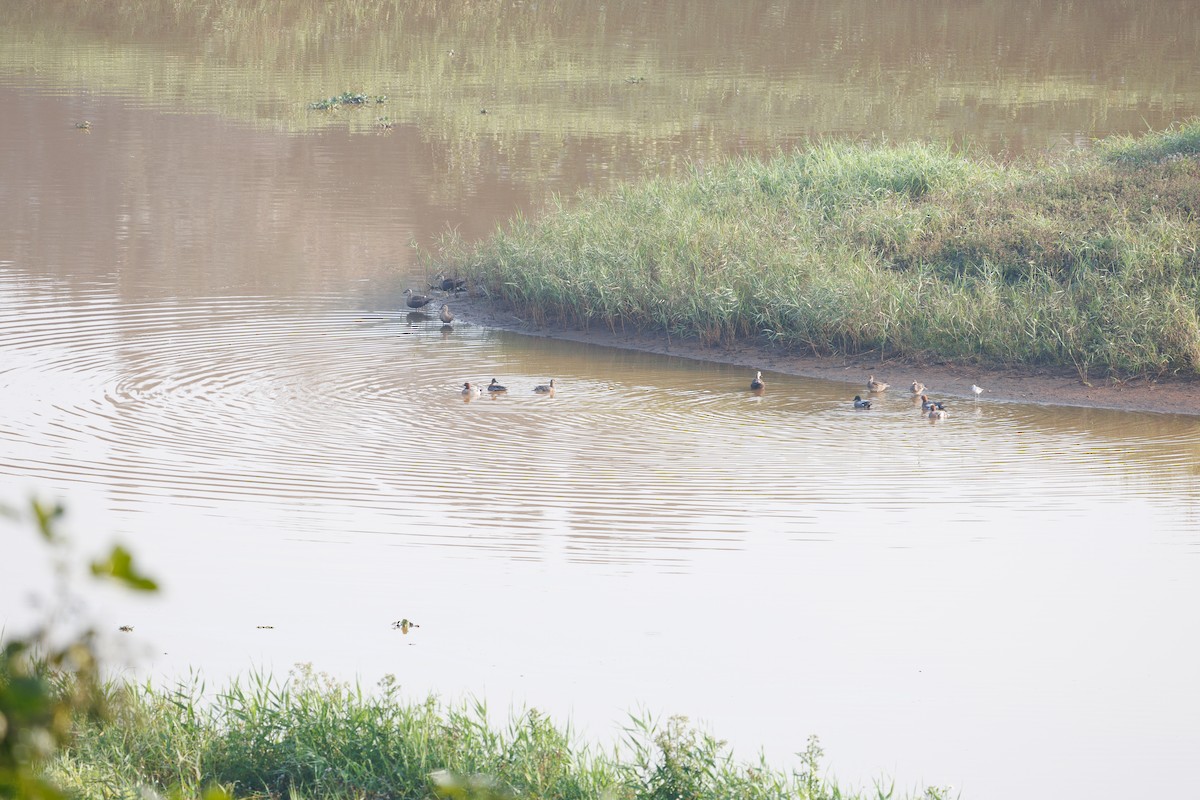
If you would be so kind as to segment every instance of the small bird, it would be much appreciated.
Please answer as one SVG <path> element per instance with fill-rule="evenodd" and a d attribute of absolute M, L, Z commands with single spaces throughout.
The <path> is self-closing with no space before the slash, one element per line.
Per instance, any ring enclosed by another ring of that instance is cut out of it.
<path fill-rule="evenodd" d="M 860 395 L 856 395 L 854 398 L 853 404 L 856 409 L 871 409 L 871 401 L 867 400 L 863 400 Z"/>
<path fill-rule="evenodd" d="M 83 120 L 75 124 L 75 128 L 82 130 L 89 130 L 91 127 L 91 123 L 87 120 Z"/>
<path fill-rule="evenodd" d="M 868 380 L 867 385 L 868 390 L 872 392 L 882 392 L 889 388 L 890 384 L 875 380 L 873 375 L 871 375 Z"/>
<path fill-rule="evenodd" d="M 551 378 L 548 384 L 534 386 L 533 393 L 548 395 L 553 395 L 555 391 L 555 380 Z"/>
<path fill-rule="evenodd" d="M 122 632 L 129 633 L 134 631 L 133 626 L 125 625 L 121 625 L 118 630 Z"/>
<path fill-rule="evenodd" d="M 757 371 L 755 377 L 750 384 L 750 391 L 759 392 L 765 388 L 765 384 L 763 380 L 761 371 Z"/>
<path fill-rule="evenodd" d="M 436 278 L 434 283 L 430 284 L 430 288 L 439 289 L 446 292 L 457 292 L 465 289 L 466 279 L 448 278 L 443 275 L 440 275 Z"/>
<path fill-rule="evenodd" d="M 499 384 L 497 379 L 493 378 L 487 388 L 487 391 L 491 393 L 498 393 L 507 392 L 507 387 Z"/>
<path fill-rule="evenodd" d="M 984 389 L 978 385 L 972 384 L 971 389 L 976 399 L 984 392 Z"/>
<path fill-rule="evenodd" d="M 918 381 L 913 381 L 910 388 L 911 393 L 915 395 L 920 395 L 926 391 L 926 385 Z"/>
<path fill-rule="evenodd" d="M 944 403 L 939 401 L 933 401 L 928 398 L 927 395 L 921 394 L 921 407 L 923 411 L 927 412 L 933 409 L 945 410 Z"/>
<path fill-rule="evenodd" d="M 463 384 L 462 395 L 467 398 L 478 396 L 482 393 L 478 386 L 473 386 L 470 382 L 466 382 Z"/>
<path fill-rule="evenodd" d="M 450 325 L 455 318 L 448 305 L 449 304 L 442 304 L 439 314 L 440 320 L 446 325 Z"/>
<path fill-rule="evenodd" d="M 413 293 L 413 289 L 409 288 L 403 293 L 407 296 L 406 305 L 410 308 L 417 309 L 422 308 L 432 302 L 433 298 L 429 296 L 420 294 Z"/>

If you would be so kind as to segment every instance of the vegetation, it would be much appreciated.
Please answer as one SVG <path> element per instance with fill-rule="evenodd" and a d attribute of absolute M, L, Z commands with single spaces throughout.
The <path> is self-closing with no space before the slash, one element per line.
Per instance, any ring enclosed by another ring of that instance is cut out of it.
<path fill-rule="evenodd" d="M 25 635 L 5 636 L 0 656 L 0 798 L 23 798 L 53 800 L 64 797 L 58 786 L 43 777 L 42 766 L 71 741 L 73 725 L 81 719 L 95 725 L 107 718 L 108 706 L 102 687 L 94 630 L 69 633 L 71 610 L 76 603 L 69 588 L 70 561 L 65 540 L 56 527 L 64 512 L 63 507 L 32 501 L 29 518 L 52 553 L 56 595 L 43 621 Z M 131 553 L 117 545 L 103 558 L 91 563 L 91 573 L 137 591 L 156 591 L 156 583 L 136 570 Z M 16 512 L 0 507 L 0 513 L 11 518 L 20 518 Z"/>
<path fill-rule="evenodd" d="M 73 748 L 58 759 L 49 773 L 63 786 L 84 796 L 141 798 L 146 788 L 193 797 L 213 783 L 237 797 L 357 798 L 498 797 L 635 800 L 703 800 L 721 798 L 792 798 L 796 800 L 828 800 L 863 796 L 843 790 L 820 776 L 820 746 L 811 738 L 798 770 L 784 773 L 762 764 L 746 765 L 735 763 L 723 743 L 674 717 L 661 727 L 640 719 L 631 726 L 624 755 L 589 750 L 534 710 L 511 719 L 503 730 L 492 727 L 484 704 L 445 705 L 432 698 L 406 704 L 389 677 L 371 694 L 303 668 L 282 684 L 261 677 L 230 685 L 208 699 L 196 682 L 167 691 L 125 684 L 113 688 L 114 725 L 85 724 Z M 867 797 L 891 798 L 893 789 L 880 786 Z M 925 798 L 943 797 L 942 790 L 927 790 Z"/>
<path fill-rule="evenodd" d="M 445 239 L 435 268 L 471 276 L 493 297 L 536 322 L 665 332 L 718 345 L 746 337 L 821 354 L 845 353 L 987 363 L 1068 366 L 1088 376 L 1200 374 L 1200 121 L 1139 139 L 1115 138 L 1052 163 L 1003 165 L 922 143 L 891 147 L 827 142 L 770 161 L 742 158 L 679 180 L 662 179 L 581 196 L 569 205 L 559 200 L 536 222 L 520 217 L 480 245 Z"/>

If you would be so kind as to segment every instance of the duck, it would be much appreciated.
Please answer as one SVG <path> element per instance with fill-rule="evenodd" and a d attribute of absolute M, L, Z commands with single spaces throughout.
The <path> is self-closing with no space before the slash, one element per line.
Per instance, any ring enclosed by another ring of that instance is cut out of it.
<path fill-rule="evenodd" d="M 863 400 L 860 395 L 855 395 L 853 402 L 854 408 L 859 409 L 870 409 L 872 404 L 870 400 Z"/>
<path fill-rule="evenodd" d="M 439 319 L 446 325 L 450 325 L 455 318 L 448 305 L 449 304 L 442 304 L 439 314 Z"/>
<path fill-rule="evenodd" d="M 976 399 L 984 392 L 983 388 L 975 384 L 971 384 L 971 390 L 974 395 Z"/>
<path fill-rule="evenodd" d="M 921 394 L 921 405 L 922 411 L 928 412 L 932 409 L 945 410 L 944 402 L 930 400 L 925 394 Z"/>
<path fill-rule="evenodd" d="M 914 380 L 910 386 L 910 390 L 912 394 L 917 395 L 923 394 L 926 390 L 926 385 L 918 381 Z"/>
<path fill-rule="evenodd" d="M 464 382 L 461 394 L 466 398 L 474 397 L 480 395 L 481 391 L 479 387 L 468 382 Z"/>
<path fill-rule="evenodd" d="M 416 309 L 420 309 L 432 302 L 433 298 L 429 296 L 415 293 L 410 287 L 403 292 L 407 297 L 406 304 L 409 308 Z"/>
<path fill-rule="evenodd" d="M 761 391 L 765 388 L 765 384 L 763 380 L 761 371 L 757 371 L 755 377 L 750 384 L 750 390 L 756 392 Z"/>
<path fill-rule="evenodd" d="M 929 408 L 927 415 L 931 420 L 945 419 L 947 415 L 946 410 L 935 405 Z"/>
<path fill-rule="evenodd" d="M 465 289 L 466 279 L 448 278 L 443 275 L 440 275 L 436 278 L 434 283 L 430 284 L 430 288 L 437 289 L 447 292 L 457 292 Z"/>
<path fill-rule="evenodd" d="M 880 381 L 876 381 L 872 374 L 867 381 L 867 387 L 870 392 L 882 392 L 889 388 L 890 384 Z"/>
<path fill-rule="evenodd" d="M 553 395 L 555 391 L 555 380 L 551 378 L 548 384 L 538 385 L 534 387 L 533 392 L 538 394 Z"/>
<path fill-rule="evenodd" d="M 494 377 L 487 387 L 487 391 L 491 393 L 499 393 L 507 391 L 507 387 L 500 384 Z"/>

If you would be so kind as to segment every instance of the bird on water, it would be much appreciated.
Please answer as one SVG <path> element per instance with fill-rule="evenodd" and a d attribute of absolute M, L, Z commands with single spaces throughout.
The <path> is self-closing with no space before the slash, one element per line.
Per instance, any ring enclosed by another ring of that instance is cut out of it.
<path fill-rule="evenodd" d="M 405 290 L 406 300 L 406 304 L 409 308 L 416 309 L 422 308 L 432 302 L 433 298 L 429 296 L 415 293 L 411 288 Z"/>

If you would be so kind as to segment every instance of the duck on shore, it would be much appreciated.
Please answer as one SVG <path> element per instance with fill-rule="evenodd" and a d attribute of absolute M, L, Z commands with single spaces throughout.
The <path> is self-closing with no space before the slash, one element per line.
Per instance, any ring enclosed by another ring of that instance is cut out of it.
<path fill-rule="evenodd" d="M 466 279 L 449 278 L 442 275 L 438 275 L 434 282 L 430 284 L 430 288 L 448 292 L 457 292 L 465 289 Z"/>
<path fill-rule="evenodd" d="M 444 325 L 450 325 L 455 318 L 448 305 L 449 304 L 443 304 L 439 312 L 439 318 Z"/>

